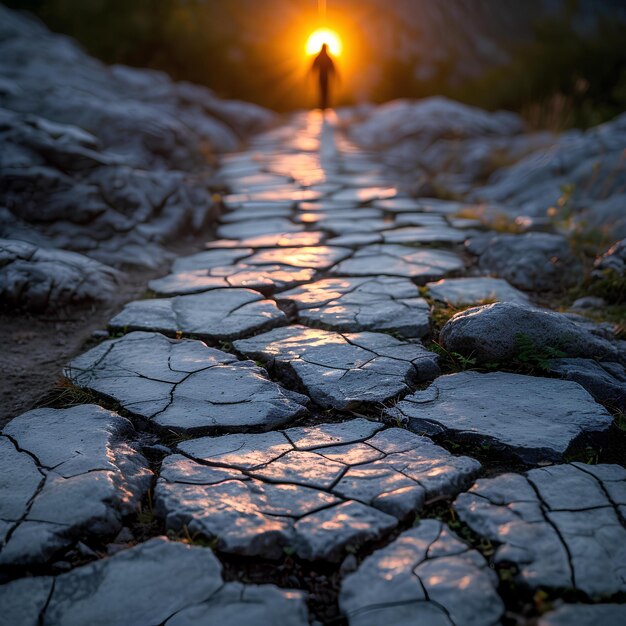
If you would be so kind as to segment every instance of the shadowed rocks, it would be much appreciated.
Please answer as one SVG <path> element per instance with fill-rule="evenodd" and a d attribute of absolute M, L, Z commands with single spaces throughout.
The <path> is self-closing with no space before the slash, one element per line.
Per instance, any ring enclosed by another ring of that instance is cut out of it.
<path fill-rule="evenodd" d="M 181 333 L 215 341 L 236 339 L 259 331 L 266 330 L 286 323 L 286 318 L 273 301 L 264 299 L 260 293 L 249 289 L 233 288 L 229 289 L 218 289 L 195 295 L 178 296 L 173 298 L 140 300 L 129 303 L 109 323 L 109 327 L 114 330 L 138 330 L 163 332 L 167 334 Z"/>
<path fill-rule="evenodd" d="M 538 356 L 553 351 L 552 357 L 562 356 L 588 358 L 616 361 L 620 358 L 619 350 L 615 342 L 607 339 L 606 329 L 581 318 L 572 318 L 553 311 L 537 309 L 531 306 L 509 302 L 502 302 L 469 309 L 458 313 L 447 322 L 440 333 L 440 339 L 446 349 L 472 357 L 481 363 L 490 362 L 504 363 L 516 358 L 522 349 L 533 349 Z"/>
<path fill-rule="evenodd" d="M 481 269 L 493 272 L 516 287 L 528 291 L 553 291 L 573 286 L 578 283 L 582 275 L 582 266 L 571 250 L 568 241 L 561 235 L 531 232 L 526 234 L 484 234 L 470 240 L 467 245 L 468 251 L 478 257 L 478 264 Z"/>

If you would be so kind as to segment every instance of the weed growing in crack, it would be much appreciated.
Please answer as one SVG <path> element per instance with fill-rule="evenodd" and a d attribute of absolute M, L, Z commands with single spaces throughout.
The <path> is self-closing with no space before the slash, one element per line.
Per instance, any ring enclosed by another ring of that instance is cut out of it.
<path fill-rule="evenodd" d="M 567 356 L 565 352 L 555 347 L 548 346 L 540 348 L 536 345 L 532 338 L 521 332 L 515 334 L 515 343 L 516 353 L 514 362 L 522 366 L 543 371 L 547 371 L 551 369 L 553 359 L 563 358 Z"/>

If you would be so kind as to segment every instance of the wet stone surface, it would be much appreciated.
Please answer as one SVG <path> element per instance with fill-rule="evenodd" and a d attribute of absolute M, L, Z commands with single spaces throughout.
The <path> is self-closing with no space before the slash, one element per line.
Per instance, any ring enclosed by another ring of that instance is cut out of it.
<path fill-rule="evenodd" d="M 626 591 L 626 529 L 624 523 L 626 508 L 626 470 L 620 466 L 607 464 L 591 465 L 573 463 L 531 470 L 525 474 L 504 474 L 492 479 L 480 479 L 470 490 L 457 498 L 454 507 L 461 519 L 476 532 L 499 544 L 495 556 L 496 563 L 513 563 L 519 570 L 517 580 L 530 588 L 575 589 L 592 598 L 604 598 Z"/>
<path fill-rule="evenodd" d="M 3 608 L 0 624 L 8 626 L 50 626 L 54 624 L 81 626 L 88 624 L 116 624 L 184 626 L 201 623 L 235 624 L 246 623 L 272 626 L 280 616 L 280 623 L 290 626 L 304 626 L 309 623 L 304 594 L 298 591 L 281 589 L 272 585 L 257 586 L 223 582 L 220 564 L 210 549 L 154 538 L 143 544 L 55 577 L 38 577 L 22 579 L 0 586 L 0 602 Z"/>
<path fill-rule="evenodd" d="M 270 329 L 286 323 L 286 318 L 273 301 L 265 299 L 260 293 L 249 289 L 237 288 L 217 289 L 205 293 L 162 299 L 150 299 L 131 302 L 109 322 L 109 326 L 113 331 L 135 330 L 156 331 L 171 334 L 180 333 L 214 341 L 236 339 L 257 332 Z"/>
<path fill-rule="evenodd" d="M 129 412 L 143 418 L 156 426 L 178 433 L 194 433 L 215 430 L 227 431 L 265 430 L 282 425 L 305 413 L 306 398 L 288 391 L 267 379 L 265 371 L 250 361 L 240 362 L 232 355 L 210 347 L 197 340 L 173 340 L 156 333 L 134 332 L 119 339 L 106 341 L 73 360 L 66 370 L 66 376 L 76 385 L 113 399 Z"/>
<path fill-rule="evenodd" d="M 582 435 L 597 436 L 608 431 L 613 417 L 579 385 L 572 382 L 500 372 L 482 374 L 475 372 L 463 372 L 439 377 L 426 389 L 407 396 L 393 408 L 387 409 L 386 414 L 392 420 L 400 420 L 415 432 L 451 437 L 459 441 L 479 443 L 531 464 L 547 460 L 560 461 L 573 443 Z"/>
<path fill-rule="evenodd" d="M 418 343 L 402 341 L 386 334 L 367 332 L 343 334 L 296 325 L 270 331 L 254 337 L 234 342 L 234 348 L 250 358 L 261 360 L 287 386 L 304 389 L 314 402 L 325 408 L 347 409 L 355 406 L 381 403 L 411 390 L 412 386 L 419 382 L 433 379 L 439 374 L 438 357 Z"/>
<path fill-rule="evenodd" d="M 343 276 L 363 276 L 380 275 L 406 277 L 426 282 L 439 279 L 464 268 L 464 263 L 460 257 L 452 252 L 442 250 L 418 249 L 400 245 L 382 244 L 375 244 L 359 249 L 351 258 L 338 263 L 332 270 L 331 274 Z"/>
<path fill-rule="evenodd" d="M 498 579 L 482 555 L 468 546 L 452 533 L 444 523 L 434 520 L 421 520 L 417 526 L 404 532 L 390 544 L 367 557 L 358 570 L 341 581 L 340 606 L 351 626 L 377 626 L 381 624 L 421 624 L 427 626 L 443 624 L 471 624 L 477 626 L 492 626 L 498 623 L 504 612 L 504 605 L 497 593 Z"/>
<path fill-rule="evenodd" d="M 288 548 L 304 559 L 338 561 L 350 549 L 382 538 L 410 515 L 420 510 L 427 499 L 443 495 L 454 495 L 471 482 L 481 465 L 469 457 L 455 457 L 428 439 L 397 428 L 382 430 L 381 424 L 361 419 L 346 422 L 267 433 L 203 438 L 179 443 L 177 453 L 165 459 L 155 493 L 157 514 L 165 519 L 166 527 L 177 532 L 184 531 L 217 541 L 218 550 L 230 553 L 277 558 Z"/>
<path fill-rule="evenodd" d="M 153 477 L 147 462 L 132 442 L 136 434 L 128 419 L 94 405 L 82 405 L 67 409 L 38 409 L 25 413 L 9 422 L 0 435 L 0 539 L 0 566 L 22 567 L 44 563 L 76 542 L 87 538 L 112 536 L 120 530 L 124 516 L 134 513 L 142 497 L 149 488 Z"/>
<path fill-rule="evenodd" d="M 429 330 L 429 305 L 419 294 L 418 288 L 408 279 L 387 277 L 373 277 L 369 278 L 348 278 L 326 279 L 308 284 L 282 293 L 276 298 L 280 305 L 294 307 L 301 322 L 314 326 L 320 326 L 343 332 L 355 332 L 366 330 L 395 333 L 402 336 L 411 338 L 424 336 Z"/>

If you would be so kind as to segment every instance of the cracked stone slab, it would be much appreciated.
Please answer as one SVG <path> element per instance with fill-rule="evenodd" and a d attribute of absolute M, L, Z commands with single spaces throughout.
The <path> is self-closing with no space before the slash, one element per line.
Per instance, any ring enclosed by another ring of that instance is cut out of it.
<path fill-rule="evenodd" d="M 356 571 L 345 578 L 341 585 L 339 600 L 341 610 L 347 616 L 350 626 L 378 626 L 382 624 L 418 624 L 426 626 L 449 624 L 465 624 L 475 626 L 495 626 L 504 614 L 504 605 L 497 592 L 498 577 L 481 554 L 464 543 L 440 521 L 427 519 L 420 521 L 419 525 L 404 532 L 389 545 L 366 558 Z"/>
<path fill-rule="evenodd" d="M 293 212 L 293 208 L 291 204 L 264 203 L 244 203 L 238 208 L 227 212 L 220 217 L 221 223 L 233 223 L 235 222 L 269 218 L 284 217 L 289 217 Z"/>
<path fill-rule="evenodd" d="M 258 235 L 239 240 L 240 239 L 220 239 L 206 243 L 205 247 L 210 250 L 216 249 L 233 248 L 250 248 L 254 249 L 267 248 L 283 248 L 312 247 L 319 246 L 324 243 L 327 235 L 321 231 L 303 231 L 301 232 L 280 233 L 272 234 Z"/>
<path fill-rule="evenodd" d="M 235 349 L 251 358 L 260 360 L 289 386 L 302 387 L 316 403 L 325 408 L 347 409 L 361 405 L 381 403 L 411 390 L 413 384 L 427 380 L 431 380 L 439 374 L 438 357 L 423 347 L 420 343 L 403 341 L 386 334 L 367 332 L 344 334 L 296 325 L 277 329 L 234 343 Z"/>
<path fill-rule="evenodd" d="M 277 290 L 286 289 L 312 280 L 315 275 L 315 270 L 306 268 L 300 268 L 284 265 L 250 266 L 243 263 L 222 267 L 216 267 L 206 270 L 199 270 L 174 274 L 150 281 L 149 288 L 158 295 L 168 296 L 179 295 L 187 295 L 217 289 L 237 287 L 253 289 L 267 295 L 271 295 Z"/>
<path fill-rule="evenodd" d="M 128 419 L 94 405 L 82 405 L 66 409 L 36 409 L 20 415 L 8 423 L 0 436 L 0 565 L 25 566 L 45 563 L 48 559 L 70 547 L 78 540 L 90 536 L 111 536 L 120 530 L 124 516 L 133 513 L 150 485 L 152 476 L 146 460 L 131 442 L 136 433 Z"/>
<path fill-rule="evenodd" d="M 448 244 L 463 243 L 468 235 L 460 230 L 446 226 L 406 226 L 401 228 L 396 228 L 392 230 L 386 230 L 383 234 L 384 243 L 391 244 L 441 243 Z"/>
<path fill-rule="evenodd" d="M 172 298 L 139 300 L 128 303 L 123 310 L 110 320 L 109 327 L 115 331 L 134 330 L 156 331 L 171 334 L 181 333 L 211 340 L 230 340 L 239 338 L 255 332 L 267 330 L 287 322 L 286 318 L 273 301 L 265 299 L 261 294 L 250 289 L 238 288 L 214 289 L 200 294 L 177 296 Z"/>
<path fill-rule="evenodd" d="M 377 209 L 364 207 L 353 207 L 346 209 L 300 211 L 296 219 L 299 222 L 307 224 L 315 224 L 319 227 L 323 227 L 327 220 L 333 220 L 338 219 L 342 220 L 369 219 L 378 219 L 383 218 L 383 211 Z"/>
<path fill-rule="evenodd" d="M 242 221 L 229 224 L 223 224 L 217 230 L 217 234 L 220 238 L 231 239 L 242 239 L 260 235 L 281 233 L 294 232 L 301 230 L 301 226 L 295 224 L 288 219 L 284 218 L 265 218 L 263 219 Z"/>
<path fill-rule="evenodd" d="M 57 623 L 66 626 L 83 626 L 88 623 L 97 626 L 152 626 L 157 623 L 172 626 L 184 626 L 201 623 L 217 623 L 227 626 L 246 623 L 270 626 L 276 623 L 276 616 L 281 615 L 280 623 L 292 626 L 305 626 L 308 622 L 304 593 L 293 590 L 284 590 L 272 585 L 257 586 L 223 582 L 220 563 L 210 549 L 173 542 L 163 538 L 156 538 L 107 558 L 96 561 L 55 577 L 35 577 L 20 579 L 0 586 L 0 602 L 3 607 L 0 623 L 4 626 L 52 626 Z"/>
<path fill-rule="evenodd" d="M 592 436 L 607 432 L 612 422 L 612 416 L 575 382 L 500 372 L 482 374 L 475 372 L 462 372 L 437 378 L 427 389 L 407 396 L 394 407 L 386 410 L 386 415 L 395 420 L 400 419 L 416 432 L 440 435 L 486 444 L 515 456 L 523 462 L 534 464 L 545 460 L 558 461 L 578 438 L 584 435 Z"/>
<path fill-rule="evenodd" d="M 390 198 L 394 198 L 397 194 L 396 188 L 392 187 L 373 187 L 348 188 L 331 195 L 330 200 L 337 202 L 345 202 L 366 203 L 375 200 L 380 200 Z"/>
<path fill-rule="evenodd" d="M 369 218 L 363 217 L 358 214 L 358 209 L 356 209 L 351 217 L 339 218 L 331 215 L 328 219 L 319 220 L 316 224 L 316 227 L 322 230 L 330 232 L 336 235 L 346 235 L 360 233 L 376 233 L 392 226 L 389 222 L 381 218 Z"/>
<path fill-rule="evenodd" d="M 296 248 L 284 248 L 260 250 L 246 259 L 246 263 L 252 265 L 268 265 L 279 264 L 302 268 L 307 268 L 319 270 L 326 270 L 352 254 L 352 250 L 346 248 L 325 246 L 308 246 Z"/>
<path fill-rule="evenodd" d="M 237 262 L 253 253 L 253 249 L 244 247 L 235 249 L 225 249 L 209 250 L 185 257 L 180 257 L 175 260 L 172 266 L 172 273 L 178 273 L 202 270 L 207 270 L 214 267 L 227 266 Z"/>
<path fill-rule="evenodd" d="M 382 424 L 359 418 L 345 422 L 256 434 L 236 434 L 181 442 L 178 446 L 179 453 L 165 459 L 155 493 L 156 512 L 173 532 L 185 531 L 217 542 L 217 549 L 227 553 L 278 558 L 288 548 L 307 560 L 340 560 L 348 546 L 354 548 L 385 536 L 403 520 L 423 507 L 425 500 L 443 495 L 451 496 L 464 489 L 480 469 L 480 463 L 467 457 L 455 457 L 428 439 L 398 428 L 384 429 Z"/>
<path fill-rule="evenodd" d="M 409 213 L 422 212 L 446 214 L 454 215 L 470 205 L 459 202 L 441 200 L 430 198 L 392 198 L 390 199 L 385 199 L 374 202 L 374 206 L 393 213 Z"/>
<path fill-rule="evenodd" d="M 383 275 L 404 277 L 426 281 L 437 280 L 464 268 L 464 262 L 459 256 L 450 251 L 430 249 L 418 249 L 407 246 L 388 244 L 374 244 L 358 250 L 351 258 L 341 261 L 333 268 L 331 273 L 335 275 L 360 276 Z"/>
<path fill-rule="evenodd" d="M 575 624 L 577 626 L 623 626 L 626 622 L 626 605 L 614 604 L 566 604 L 553 611 L 548 612 L 540 617 L 537 623 L 538 626 L 571 626 Z"/>
<path fill-rule="evenodd" d="M 426 286 L 431 296 L 435 299 L 456 306 L 464 304 L 479 304 L 489 300 L 503 302 L 512 302 L 524 304 L 529 304 L 529 299 L 527 295 L 510 285 L 506 280 L 488 277 L 463 277 L 461 278 L 451 278 L 429 283 Z"/>
<path fill-rule="evenodd" d="M 449 224 L 444 216 L 442 215 L 430 213 L 401 213 L 394 216 L 395 223 L 399 226 L 412 226 L 435 227 L 448 227 Z"/>
<path fill-rule="evenodd" d="M 429 305 L 420 295 L 417 287 L 409 279 L 390 277 L 366 277 L 364 278 L 333 278 L 307 284 L 282 293 L 277 299 L 281 306 L 291 306 L 296 310 L 299 320 L 313 326 L 320 326 L 343 332 L 357 332 L 365 330 L 384 332 L 393 332 L 405 337 L 411 338 L 424 336 L 429 331 Z"/>
<path fill-rule="evenodd" d="M 457 498 L 454 507 L 462 520 L 479 534 L 499 544 L 494 557 L 496 563 L 512 563 L 518 567 L 517 581 L 531 588 L 575 589 L 592 598 L 603 598 L 626 591 L 626 531 L 624 520 L 626 509 L 626 470 L 620 466 L 607 464 L 591 465 L 574 463 L 534 469 L 524 474 L 504 474 L 492 479 L 479 479 L 470 490 Z"/>
<path fill-rule="evenodd" d="M 266 430 L 282 425 L 304 414 L 306 401 L 304 397 L 287 390 L 267 379 L 265 371 L 249 361 L 241 362 L 232 355 L 207 346 L 199 340 L 175 340 L 156 333 L 134 332 L 119 339 L 108 340 L 74 359 L 64 373 L 76 385 L 105 396 L 119 403 L 125 409 L 159 427 L 179 433 L 195 433 L 216 430 L 229 432 L 254 428 Z"/>

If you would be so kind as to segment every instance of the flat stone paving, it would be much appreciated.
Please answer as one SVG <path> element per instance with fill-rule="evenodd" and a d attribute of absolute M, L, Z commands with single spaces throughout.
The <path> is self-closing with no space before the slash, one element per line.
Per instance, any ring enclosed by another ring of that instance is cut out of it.
<path fill-rule="evenodd" d="M 205 293 L 162 299 L 148 299 L 131 302 L 108 323 L 112 331 L 129 330 L 157 331 L 167 334 L 191 335 L 212 341 L 232 340 L 285 324 L 287 320 L 283 312 L 278 309 L 274 301 L 265 299 L 261 293 L 249 289 L 232 288 L 211 290 Z"/>
<path fill-rule="evenodd" d="M 152 477 L 147 461 L 132 442 L 136 434 L 132 424 L 125 418 L 94 405 L 83 405 L 65 409 L 38 409 L 27 412 L 12 420 L 0 435 L 0 566 L 13 564 L 23 566 L 42 564 L 74 544 L 77 539 L 98 536 L 113 536 L 121 529 L 124 516 L 132 514 L 151 485 Z"/>
<path fill-rule="evenodd" d="M 194 340 L 175 340 L 156 333 L 134 332 L 119 339 L 108 340 L 73 360 L 66 369 L 66 376 L 76 385 L 112 399 L 132 414 L 148 420 L 151 424 L 179 433 L 194 433 L 213 429 L 231 431 L 259 428 L 265 430 L 282 425 L 304 414 L 306 398 L 288 391 L 268 379 L 264 370 L 249 361 L 241 362 L 234 356 Z"/>
<path fill-rule="evenodd" d="M 400 429 L 381 430 L 383 424 L 357 419 L 348 422 L 267 433 L 203 438 L 179 443 L 177 454 L 165 458 L 155 494 L 156 510 L 171 530 L 217 540 L 218 551 L 277 559 L 287 547 L 304 559 L 336 561 L 343 557 L 347 546 L 356 547 L 382 538 L 411 514 L 420 510 L 428 498 L 456 494 L 470 483 L 481 465 L 468 457 L 454 456 L 428 439 Z"/>
<path fill-rule="evenodd" d="M 221 565 L 210 549 L 156 538 L 107 559 L 97 561 L 57 576 L 25 578 L 0 586 L 0 603 L 3 607 L 0 624 L 8 626 L 50 626 L 57 623 L 66 626 L 83 626 L 87 624 L 149 626 L 160 624 L 175 626 L 198 624 L 256 624 L 270 626 L 279 622 L 291 626 L 304 626 L 309 623 L 303 593 L 295 590 L 284 590 L 271 585 L 258 586 L 224 582 L 221 573 Z"/>
<path fill-rule="evenodd" d="M 421 296 L 417 286 L 408 279 L 387 277 L 372 277 L 370 278 L 350 278 L 324 279 L 317 282 L 312 282 L 279 294 L 276 300 L 282 305 L 293 305 L 300 321 L 312 326 L 320 326 L 343 332 L 355 332 L 366 330 L 395 333 L 404 337 L 421 337 L 428 333 L 429 327 L 429 305 Z"/>
<path fill-rule="evenodd" d="M 421 520 L 417 526 L 404 532 L 386 547 L 376 551 L 364 560 L 356 572 L 346 577 L 342 583 L 339 600 L 343 612 L 347 615 L 350 626 L 377 626 L 381 624 L 421 624 L 426 626 L 442 624 L 471 624 L 477 626 L 492 626 L 498 623 L 504 612 L 504 605 L 497 592 L 498 577 L 481 554 L 472 549 L 455 535 L 442 522 L 434 520 Z"/>
<path fill-rule="evenodd" d="M 602 447 L 613 417 L 578 384 L 611 407 L 623 401 L 624 348 L 607 329 L 577 318 L 572 342 L 586 349 L 551 362 L 549 371 L 570 381 L 500 372 L 440 375 L 439 357 L 420 343 L 431 327 L 429 304 L 436 301 L 455 306 L 498 300 L 503 319 L 470 347 L 461 332 L 452 346 L 449 329 L 476 317 L 471 311 L 448 323 L 442 347 L 470 359 L 477 348 L 501 351 L 519 335 L 519 321 L 509 311 L 524 308 L 530 320 L 546 316 L 526 305 L 535 295 L 516 290 L 504 278 L 521 287 L 477 244 L 494 236 L 475 237 L 484 224 L 465 215 L 479 211 L 461 202 L 408 197 L 391 184 L 376 155 L 358 149 L 328 120 L 310 113 L 253 138 L 245 152 L 223 156 L 221 172 L 232 193 L 223 197 L 217 237 L 201 252 L 175 259 L 170 274 L 148 285 L 159 298 L 131 302 L 110 322 L 118 337 L 106 340 L 72 360 L 64 373 L 71 383 L 125 416 L 89 404 L 66 409 L 41 408 L 13 419 L 0 435 L 0 626 L 115 624 L 183 626 L 209 623 L 299 626 L 342 614 L 350 625 L 496 626 L 505 613 L 497 572 L 501 567 L 525 593 L 548 589 L 554 609 L 541 616 L 532 607 L 529 619 L 540 626 L 624 624 L 626 565 L 626 470 L 619 465 L 563 464 L 574 444 Z M 172 538 L 155 538 L 115 554 L 143 518 L 151 512 Z M 310 594 L 269 584 L 249 585 L 246 567 L 256 568 L 267 559 L 275 559 L 263 577 L 290 587 L 304 587 L 316 575 Z M 487 460 L 497 451 L 499 466 L 482 469 L 479 462 L 463 454 L 479 445 Z M 482 556 L 459 537 L 493 542 L 495 555 Z M 500 473 L 501 463 L 541 465 L 525 473 Z M 543 264 L 518 265 L 542 288 Z M 459 538 L 441 520 L 421 519 L 442 512 L 458 526 Z M 529 323 L 522 331 L 551 340 L 554 334 Z M 311 578 L 280 575 L 293 562 Z M 462 246 L 469 239 L 468 251 L 479 255 L 478 269 Z M 337 605 L 329 581 L 340 578 Z M 220 559 L 230 560 L 231 569 L 222 577 Z M 608 357 L 596 363 L 598 345 Z M 563 589 L 570 603 L 559 605 Z M 522 243 L 540 238 L 514 236 Z"/>
<path fill-rule="evenodd" d="M 533 464 L 545 461 L 559 461 L 578 437 L 605 434 L 612 425 L 613 419 L 609 412 L 595 401 L 581 386 L 574 382 L 501 372 L 483 374 L 475 372 L 462 372 L 437 378 L 430 387 L 407 396 L 395 406 L 385 411 L 388 417 L 406 424 L 412 431 L 434 435 L 444 434 L 456 440 L 488 445 L 524 462 Z"/>
<path fill-rule="evenodd" d="M 235 349 L 250 358 L 261 360 L 285 385 L 302 387 L 316 403 L 325 408 L 346 409 L 362 405 L 384 402 L 401 394 L 407 393 L 416 383 L 431 380 L 439 374 L 438 357 L 418 343 L 403 341 L 386 334 L 366 332 L 344 334 L 294 325 L 276 329 L 254 337 L 233 342 Z"/>
<path fill-rule="evenodd" d="M 504 474 L 492 479 L 479 479 L 471 489 L 457 498 L 454 507 L 461 519 L 479 534 L 495 542 L 498 546 L 495 556 L 496 563 L 509 562 L 517 566 L 519 582 L 531 588 L 573 589 L 598 599 L 626 592 L 626 529 L 624 522 L 626 511 L 626 468 L 610 464 L 591 465 L 573 463 L 535 469 L 523 474 Z"/>

